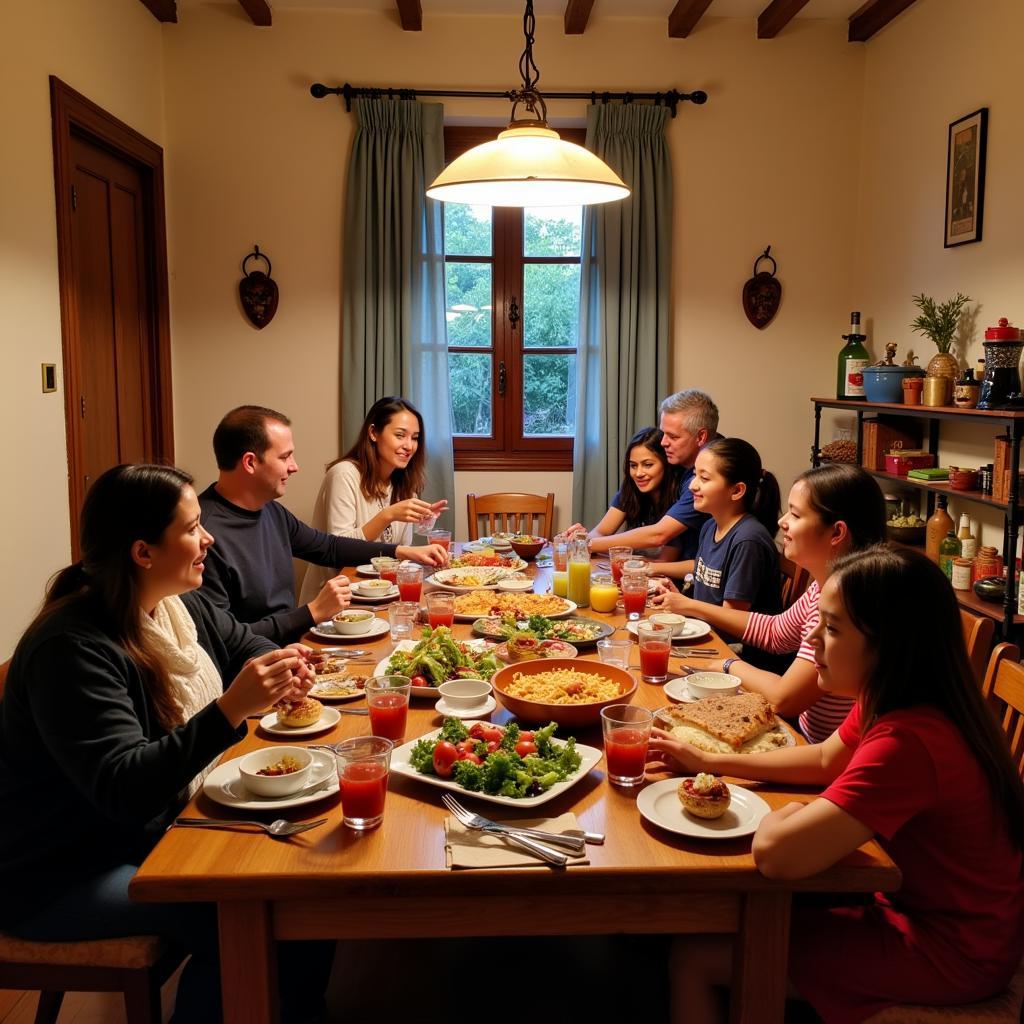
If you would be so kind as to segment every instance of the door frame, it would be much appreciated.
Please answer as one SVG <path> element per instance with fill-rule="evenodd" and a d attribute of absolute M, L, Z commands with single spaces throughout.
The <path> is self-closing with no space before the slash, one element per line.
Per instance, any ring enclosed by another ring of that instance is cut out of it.
<path fill-rule="evenodd" d="M 80 390 L 81 335 L 77 297 L 72 286 L 73 256 L 71 222 L 72 159 L 71 142 L 73 134 L 137 166 L 143 180 L 143 215 L 149 241 L 146 269 L 150 294 L 149 350 L 147 357 L 153 402 L 149 412 L 153 460 L 173 465 L 174 458 L 168 280 L 164 188 L 163 149 L 51 74 L 50 83 L 59 282 L 72 553 L 74 559 L 80 558 L 78 513 L 85 495 L 81 471 L 81 420 L 77 397 Z"/>

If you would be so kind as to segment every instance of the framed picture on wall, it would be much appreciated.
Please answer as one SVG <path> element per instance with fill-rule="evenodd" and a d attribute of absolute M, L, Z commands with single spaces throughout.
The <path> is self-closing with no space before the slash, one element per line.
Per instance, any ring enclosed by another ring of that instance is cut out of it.
<path fill-rule="evenodd" d="M 982 108 L 951 123 L 948 132 L 946 200 L 944 247 L 950 247 L 981 241 L 982 235 L 988 108 Z"/>

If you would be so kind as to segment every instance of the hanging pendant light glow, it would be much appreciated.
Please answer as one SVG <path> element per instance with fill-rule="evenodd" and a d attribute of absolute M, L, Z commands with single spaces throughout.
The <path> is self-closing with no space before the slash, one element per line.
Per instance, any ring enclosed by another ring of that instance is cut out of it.
<path fill-rule="evenodd" d="M 511 124 L 495 140 L 475 147 L 454 160 L 438 176 L 426 192 L 428 197 L 447 202 L 516 207 L 589 205 L 620 200 L 631 194 L 624 182 L 596 155 L 580 146 L 561 140 L 557 132 L 548 127 L 546 105 L 536 86 L 540 74 L 532 55 L 535 26 L 532 0 L 526 0 L 524 19 L 525 49 L 520 59 L 523 88 L 511 94 L 513 105 Z M 533 116 L 528 119 L 516 119 L 516 109 L 521 102 Z"/>

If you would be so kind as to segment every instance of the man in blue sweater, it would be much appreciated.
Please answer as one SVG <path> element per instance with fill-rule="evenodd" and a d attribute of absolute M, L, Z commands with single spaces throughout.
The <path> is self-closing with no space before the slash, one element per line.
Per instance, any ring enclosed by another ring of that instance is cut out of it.
<path fill-rule="evenodd" d="M 203 525 L 216 541 L 206 554 L 202 591 L 217 605 L 229 610 L 234 617 L 280 645 L 291 642 L 316 623 L 328 619 L 350 603 L 349 580 L 340 574 L 329 580 L 311 603 L 296 608 L 292 557 L 335 568 L 363 563 L 377 555 L 388 555 L 432 566 L 445 565 L 448 552 L 439 545 L 413 547 L 341 538 L 317 530 L 300 521 L 275 499 L 282 498 L 291 475 L 298 471 L 289 419 L 279 412 L 259 406 L 240 406 L 227 414 L 215 430 L 213 444 L 219 470 L 218 480 L 199 495 Z"/>

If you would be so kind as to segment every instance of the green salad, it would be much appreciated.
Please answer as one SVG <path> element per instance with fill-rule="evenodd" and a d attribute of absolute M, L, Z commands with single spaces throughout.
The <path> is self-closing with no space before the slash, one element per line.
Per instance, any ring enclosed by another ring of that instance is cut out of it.
<path fill-rule="evenodd" d="M 423 638 L 410 652 L 396 651 L 392 654 L 387 667 L 388 674 L 404 675 L 414 679 L 414 685 L 424 685 L 436 687 L 451 679 L 462 678 L 481 678 L 487 680 L 503 666 L 488 649 L 478 653 L 469 646 L 454 639 L 450 629 L 444 625 L 433 629 L 425 627 L 422 634 Z M 421 677 L 422 683 L 416 681 L 414 677 Z"/>

